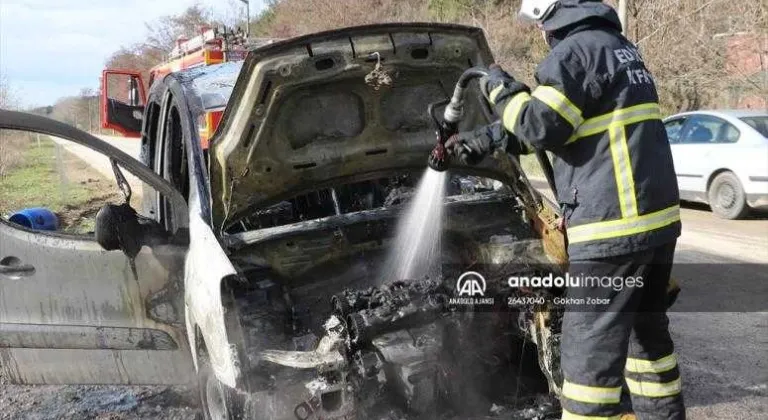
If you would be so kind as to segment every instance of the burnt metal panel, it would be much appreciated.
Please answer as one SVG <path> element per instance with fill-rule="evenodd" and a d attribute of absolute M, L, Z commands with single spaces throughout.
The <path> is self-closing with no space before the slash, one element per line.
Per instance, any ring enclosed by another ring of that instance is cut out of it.
<path fill-rule="evenodd" d="M 11 348 L 83 349 L 138 350 L 176 350 L 179 346 L 167 332 L 155 329 L 143 328 L 129 328 L 39 324 L 15 324 L 1 323 L 0 328 L 0 347 Z"/>
<path fill-rule="evenodd" d="M 426 100 L 448 97 L 458 77 L 469 67 L 488 65 L 494 61 L 481 28 L 453 25 L 408 23 L 377 25 L 342 29 L 279 42 L 251 51 L 243 66 L 215 137 L 210 145 L 213 222 L 215 229 L 226 228 L 253 209 L 277 202 L 282 196 L 299 194 L 306 189 L 362 175 L 426 167 L 426 157 L 434 145 L 434 130 L 426 122 Z M 292 106 L 295 96 L 318 90 L 360 97 L 360 105 L 329 100 Z M 467 99 L 467 117 L 463 130 L 488 122 L 479 110 L 482 106 L 479 93 Z M 369 76 L 375 74 L 386 75 L 387 83 L 372 83 Z M 376 154 L 366 153 L 372 150 L 383 151 Z"/>

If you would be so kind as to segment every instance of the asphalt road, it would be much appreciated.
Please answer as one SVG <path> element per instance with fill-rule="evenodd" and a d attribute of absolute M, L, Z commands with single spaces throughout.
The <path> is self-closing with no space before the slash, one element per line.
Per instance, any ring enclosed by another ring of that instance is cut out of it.
<path fill-rule="evenodd" d="M 683 233 L 678 242 L 673 275 L 682 287 L 681 295 L 670 314 L 671 328 L 679 356 L 690 420 L 751 419 L 768 418 L 768 317 L 768 219 L 768 215 L 758 215 L 747 220 L 733 221 L 719 219 L 712 214 L 706 206 L 685 204 L 682 211 Z M 119 138 L 103 137 L 107 141 L 134 156 L 138 156 L 139 140 Z"/>
<path fill-rule="evenodd" d="M 669 317 L 680 363 L 685 395 L 691 419 L 749 419 L 768 418 L 768 314 L 768 221 L 765 217 L 739 221 L 729 221 L 718 219 L 704 207 L 689 205 L 682 210 L 683 234 L 679 241 L 673 275 L 682 287 L 680 296 Z"/>
<path fill-rule="evenodd" d="M 90 164 L 95 169 L 103 175 L 110 178 L 114 177 L 109 159 L 100 153 L 86 147 L 67 140 L 62 140 L 51 136 L 52 141 L 62 145 L 68 151 L 76 155 Z M 140 150 L 140 140 L 135 138 L 129 138 L 113 136 L 97 135 L 97 137 L 103 140 L 127 154 L 138 160 Z"/>
<path fill-rule="evenodd" d="M 140 148 L 140 139 L 136 138 L 129 138 L 118 136 L 96 135 L 101 139 L 106 141 L 110 144 L 116 147 L 122 151 L 138 159 Z"/>

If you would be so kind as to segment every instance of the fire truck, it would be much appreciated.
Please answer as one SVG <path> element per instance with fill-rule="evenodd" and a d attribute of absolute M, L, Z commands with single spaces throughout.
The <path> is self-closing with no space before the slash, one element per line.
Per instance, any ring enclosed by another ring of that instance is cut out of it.
<path fill-rule="evenodd" d="M 234 61 L 243 61 L 248 51 L 248 40 L 242 31 L 230 31 L 225 28 L 213 28 L 203 27 L 199 34 L 191 38 L 179 37 L 166 62 L 151 68 L 147 87 L 151 87 L 154 81 L 162 79 L 167 74 L 197 67 L 208 66 Z M 101 84 L 100 113 L 101 127 L 114 130 L 126 137 L 140 138 L 141 134 L 142 119 L 147 92 L 141 72 L 135 70 L 119 69 L 106 69 L 102 71 Z M 207 149 L 209 140 L 220 122 L 224 106 L 206 110 L 201 116 L 198 124 L 203 148 Z"/>

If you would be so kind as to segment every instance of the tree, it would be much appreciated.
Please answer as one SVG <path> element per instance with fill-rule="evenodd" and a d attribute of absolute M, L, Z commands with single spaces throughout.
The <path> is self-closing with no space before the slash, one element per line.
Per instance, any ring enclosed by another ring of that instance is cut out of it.
<path fill-rule="evenodd" d="M 149 71 L 155 66 L 165 61 L 167 57 L 167 54 L 159 50 L 153 48 L 147 47 L 142 44 L 138 44 L 131 47 L 122 47 L 110 56 L 106 63 L 106 68 L 117 69 L 131 70 L 140 72 L 145 83 L 149 83 Z"/>
<path fill-rule="evenodd" d="M 164 62 L 173 48 L 179 36 L 190 37 L 200 33 L 200 29 L 205 26 L 213 27 L 218 25 L 209 10 L 195 3 L 179 15 L 164 16 L 155 21 L 145 24 L 149 33 L 146 41 L 127 47 L 121 47 L 107 59 L 106 68 L 133 70 L 141 72 L 144 82 L 149 83 L 149 72 L 151 68 Z"/>
<path fill-rule="evenodd" d="M 661 0 L 632 0 L 629 10 L 629 36 L 638 44 L 650 70 L 654 73 L 663 109 L 670 113 L 707 107 L 729 107 L 728 92 L 735 83 L 740 85 L 749 80 L 749 75 L 731 71 L 734 58 L 730 52 L 729 38 L 739 34 L 764 34 L 768 23 L 768 5 L 764 2 L 737 2 L 725 0 L 680 0 L 673 3 Z M 768 55 L 768 46 L 755 43 L 757 49 L 763 48 L 763 55 Z"/>
<path fill-rule="evenodd" d="M 18 165 L 23 159 L 22 153 L 26 136 L 10 130 L 0 130 L 0 180 L 10 172 L 12 168 Z M 0 109 L 18 109 L 19 103 L 10 86 L 6 78 L 0 75 Z"/>
<path fill-rule="evenodd" d="M 18 105 L 18 101 L 12 91 L 5 77 L 0 74 L 0 108 L 5 109 L 15 109 Z"/>
<path fill-rule="evenodd" d="M 78 115 L 83 115 L 83 125 L 86 126 L 89 132 L 96 132 L 99 126 L 99 98 L 92 88 L 86 88 L 81 88 L 78 98 L 77 108 Z"/>
<path fill-rule="evenodd" d="M 266 4 L 264 9 L 253 19 L 249 22 L 250 32 L 252 36 L 261 37 L 265 37 L 269 36 L 276 16 L 276 12 L 277 0 L 269 0 Z"/>
<path fill-rule="evenodd" d="M 174 46 L 176 41 L 179 36 L 192 36 L 200 32 L 201 27 L 208 26 L 216 26 L 211 11 L 198 4 L 189 7 L 179 15 L 173 15 L 161 17 L 157 21 L 145 24 L 149 34 L 148 38 L 142 45 L 145 49 L 154 50 L 166 54 L 170 53 Z"/>

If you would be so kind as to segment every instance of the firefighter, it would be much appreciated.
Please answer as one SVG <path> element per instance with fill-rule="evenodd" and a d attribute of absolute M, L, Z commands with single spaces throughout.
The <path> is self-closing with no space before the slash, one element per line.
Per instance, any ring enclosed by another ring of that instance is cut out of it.
<path fill-rule="evenodd" d="M 668 327 L 666 292 L 677 238 L 681 232 L 678 189 L 666 132 L 662 123 L 655 83 L 637 48 L 622 35 L 622 28 L 615 10 L 599 1 L 579 0 L 522 0 L 520 16 L 537 23 L 552 51 L 536 69 L 537 89 L 531 90 L 496 66 L 481 82 L 481 89 L 501 120 L 472 132 L 464 132 L 450 138 L 446 144 L 448 152 L 474 164 L 498 147 L 517 155 L 547 149 L 553 156 L 556 187 L 568 244 L 571 278 L 589 279 L 575 287 L 569 284 L 561 347 L 563 419 L 619 419 L 622 412 L 620 401 L 623 387 L 628 388 L 634 412 L 641 419 L 685 419 L 679 371 Z"/>

